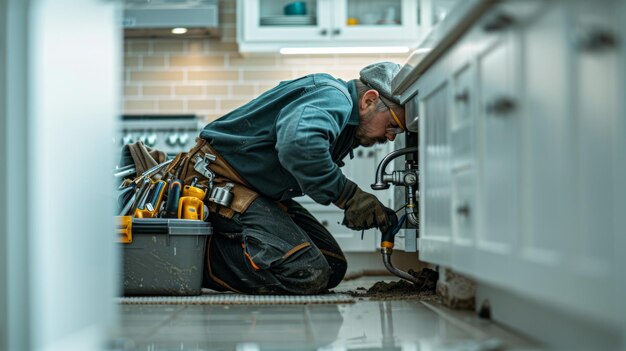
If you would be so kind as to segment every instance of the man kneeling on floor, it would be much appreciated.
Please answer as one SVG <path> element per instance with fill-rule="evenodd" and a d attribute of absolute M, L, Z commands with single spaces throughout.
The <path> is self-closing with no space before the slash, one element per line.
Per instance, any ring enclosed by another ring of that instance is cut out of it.
<path fill-rule="evenodd" d="M 345 275 L 347 263 L 343 252 L 328 230 L 293 198 L 304 194 L 323 205 L 333 204 L 344 210 L 343 224 L 355 231 L 377 227 L 383 232 L 396 220 L 394 211 L 386 207 L 373 195 L 362 190 L 341 173 L 342 159 L 358 146 L 368 146 L 393 140 L 404 131 L 405 114 L 397 96 L 391 95 L 391 80 L 401 67 L 391 62 L 380 62 L 361 69 L 360 79 L 344 81 L 325 74 L 314 74 L 281 83 L 250 102 L 207 125 L 201 133 L 197 144 L 187 155 L 189 165 L 183 175 L 185 182 L 202 175 L 193 164 L 207 153 L 217 156 L 215 160 L 208 160 L 209 167 L 215 174 L 213 187 L 226 186 L 235 195 L 229 207 L 209 203 L 211 221 L 215 233 L 208 241 L 204 286 L 215 290 L 257 294 L 316 294 L 337 286 Z"/>

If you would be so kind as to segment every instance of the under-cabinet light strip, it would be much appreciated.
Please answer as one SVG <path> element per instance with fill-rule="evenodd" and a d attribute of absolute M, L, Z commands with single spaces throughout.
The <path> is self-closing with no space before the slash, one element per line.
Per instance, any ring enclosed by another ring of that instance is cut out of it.
<path fill-rule="evenodd" d="M 409 52 L 409 48 L 404 46 L 382 46 L 380 47 L 313 47 L 291 48 L 281 48 L 280 53 L 285 55 L 302 54 L 368 54 L 401 53 L 405 53 Z"/>

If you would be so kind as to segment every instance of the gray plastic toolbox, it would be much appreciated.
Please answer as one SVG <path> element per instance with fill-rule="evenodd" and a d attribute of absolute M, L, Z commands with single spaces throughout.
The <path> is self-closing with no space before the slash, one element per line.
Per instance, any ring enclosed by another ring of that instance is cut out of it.
<path fill-rule="evenodd" d="M 154 218 L 132 218 L 132 235 L 125 243 L 121 243 L 123 250 L 123 292 L 125 296 L 134 295 L 199 295 L 201 291 L 203 275 L 205 251 L 207 237 L 213 233 L 210 223 L 197 220 Z"/>

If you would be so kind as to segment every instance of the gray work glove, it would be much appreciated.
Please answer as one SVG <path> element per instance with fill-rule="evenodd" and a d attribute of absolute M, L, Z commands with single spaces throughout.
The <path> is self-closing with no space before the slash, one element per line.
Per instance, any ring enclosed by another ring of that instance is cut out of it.
<path fill-rule="evenodd" d="M 385 206 L 372 194 L 363 191 L 353 182 L 348 180 L 344 189 L 338 200 L 333 203 L 344 211 L 344 215 L 343 224 L 349 228 L 356 230 L 368 229 L 378 227 L 383 233 L 389 229 L 393 222 L 391 215 L 395 216 L 395 212 Z"/>

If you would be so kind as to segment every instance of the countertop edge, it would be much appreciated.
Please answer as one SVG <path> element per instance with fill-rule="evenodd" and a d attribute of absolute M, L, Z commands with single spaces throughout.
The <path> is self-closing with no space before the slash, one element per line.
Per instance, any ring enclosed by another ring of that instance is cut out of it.
<path fill-rule="evenodd" d="M 479 17 L 495 4 L 499 0 L 464 0 L 438 25 L 430 32 L 409 57 L 406 62 L 392 82 L 392 91 L 394 95 L 401 95 L 403 100 L 408 100 L 411 96 L 406 97 L 402 96 L 405 92 L 443 53 L 465 33 L 467 29 L 473 25 Z"/>

